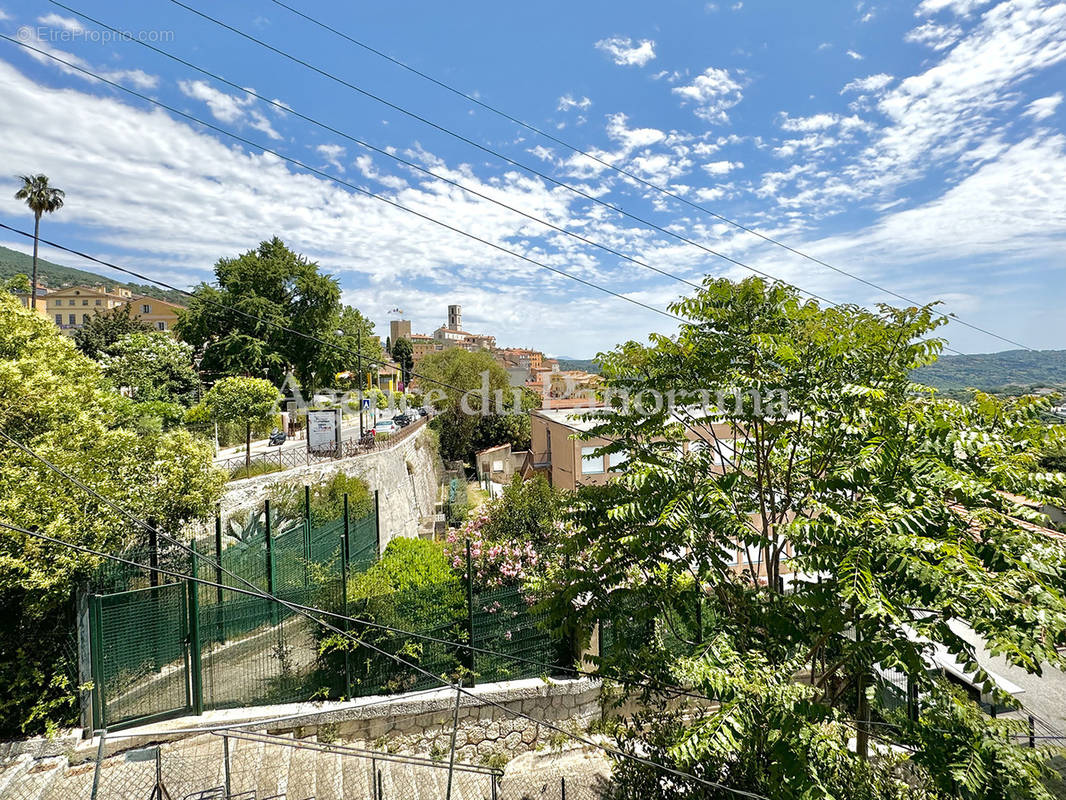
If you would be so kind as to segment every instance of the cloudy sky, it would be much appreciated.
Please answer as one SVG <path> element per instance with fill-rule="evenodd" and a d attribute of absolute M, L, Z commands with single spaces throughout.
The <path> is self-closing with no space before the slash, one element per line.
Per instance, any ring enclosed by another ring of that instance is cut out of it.
<path fill-rule="evenodd" d="M 729 225 L 718 214 L 914 301 L 942 300 L 945 312 L 1033 348 L 1066 348 L 1066 4 L 1031 0 L 936 0 L 818 4 L 787 2 L 438 3 L 330 4 L 285 0 L 310 15 L 552 135 L 543 137 L 424 80 L 267 0 L 182 1 L 321 70 L 296 63 L 170 1 L 64 0 L 64 4 L 0 0 L 0 33 L 39 48 L 37 53 L 0 39 L 0 222 L 32 228 L 26 211 L 12 197 L 17 173 L 44 172 L 68 194 L 65 208 L 43 224 L 46 237 L 184 286 L 210 278 L 212 263 L 276 234 L 338 276 L 346 299 L 377 321 L 383 333 L 395 307 L 426 333 L 443 322 L 447 303 L 463 304 L 465 328 L 559 355 L 588 357 L 621 341 L 672 328 L 670 319 L 547 270 L 550 266 L 660 310 L 707 274 L 744 278 L 753 267 L 835 302 L 902 304 L 898 298 Z M 952 346 L 967 353 L 1012 349 L 1006 342 L 954 323 L 945 329 Z M 232 82 L 222 83 L 139 44 L 120 40 L 75 12 L 93 17 Z M 80 67 L 215 126 L 215 130 L 88 77 Z M 567 148 L 561 140 L 714 213 L 680 202 Z M 390 158 L 389 154 L 479 193 L 482 198 Z M 505 156 L 509 162 L 439 130 L 444 127 Z M 44 248 L 45 256 L 74 267 L 79 259 Z M 429 125 L 372 98 L 370 94 L 425 118 Z M 486 246 L 424 217 L 491 241 Z M 4 231 L 0 244 L 29 249 Z"/>

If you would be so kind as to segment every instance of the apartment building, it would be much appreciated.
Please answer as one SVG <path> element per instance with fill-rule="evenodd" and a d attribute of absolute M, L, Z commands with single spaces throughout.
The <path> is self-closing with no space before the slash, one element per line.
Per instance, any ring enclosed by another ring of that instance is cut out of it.
<path fill-rule="evenodd" d="M 177 304 L 155 298 L 145 297 L 130 299 L 127 303 L 131 308 L 133 315 L 138 316 L 158 331 L 171 331 L 178 319 L 178 313 L 186 308 Z"/>
<path fill-rule="evenodd" d="M 65 335 L 71 335 L 88 322 L 93 313 L 105 313 L 124 305 L 132 299 L 132 294 L 128 289 L 120 288 L 108 289 L 102 286 L 73 286 L 49 291 L 46 297 L 48 315 Z"/>
<path fill-rule="evenodd" d="M 48 288 L 38 282 L 35 290 L 36 298 L 36 310 L 38 314 L 50 320 L 54 319 L 49 313 L 47 306 L 47 300 Z M 17 296 L 23 308 L 31 309 L 31 297 L 29 293 L 18 292 Z"/>
<path fill-rule="evenodd" d="M 531 412 L 531 448 L 532 470 L 545 475 L 554 486 L 572 491 L 582 486 L 605 484 L 623 471 L 626 458 L 626 453 L 596 454 L 598 449 L 610 443 L 607 439 L 596 437 L 589 439 L 577 438 L 596 425 L 597 421 L 589 416 L 590 412 L 604 410 L 586 407 L 578 409 L 540 409 Z M 718 439 L 715 461 L 718 469 L 725 469 L 717 453 L 721 452 L 730 461 L 728 442 L 732 439 L 731 427 L 724 423 L 708 423 L 701 432 L 709 438 L 711 434 Z M 761 554 L 738 545 L 735 550 L 727 553 L 732 559 L 731 564 L 735 571 L 747 570 L 761 562 Z M 688 440 L 680 446 L 679 455 L 699 448 L 708 447 L 703 437 L 692 431 L 687 431 Z M 757 571 L 762 574 L 761 565 Z"/>
<path fill-rule="evenodd" d="M 105 313 L 125 307 L 129 307 L 133 316 L 139 317 L 158 331 L 171 331 L 178 318 L 178 313 L 185 308 L 177 304 L 151 297 L 136 297 L 127 289 L 116 287 L 112 290 L 102 286 L 73 286 L 49 291 L 45 296 L 48 317 L 67 335 L 72 335 L 87 323 L 94 313 Z M 41 297 L 37 306 L 41 309 Z"/>

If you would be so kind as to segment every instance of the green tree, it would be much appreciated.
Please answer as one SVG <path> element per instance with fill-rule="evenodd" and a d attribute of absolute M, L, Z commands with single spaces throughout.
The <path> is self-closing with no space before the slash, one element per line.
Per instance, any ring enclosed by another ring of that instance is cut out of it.
<path fill-rule="evenodd" d="M 164 530 L 177 534 L 185 523 L 208 515 L 220 496 L 225 476 L 212 466 L 211 447 L 181 430 L 164 433 L 134 430 L 122 424 L 126 401 L 109 386 L 98 365 L 78 352 L 68 338 L 39 315 L 21 307 L 16 298 L 0 294 L 0 430 L 34 450 L 105 497 L 112 498 L 140 518 L 153 520 Z M 99 565 L 99 559 L 4 530 L 0 534 L 0 714 L 0 729 L 7 735 L 38 732 L 57 724 L 74 724 L 77 714 L 76 663 L 68 645 L 75 627 L 73 592 Z M 0 445 L 0 519 L 24 528 L 39 530 L 55 538 L 109 552 L 121 552 L 132 544 L 146 542 L 142 530 L 29 455 L 6 443 Z"/>
<path fill-rule="evenodd" d="M 319 387 L 316 383 L 329 368 L 322 361 L 329 348 L 319 342 L 281 330 L 279 325 L 322 339 L 331 339 L 338 324 L 340 312 L 340 292 L 335 278 L 320 273 L 316 264 L 290 250 L 276 237 L 235 258 L 222 258 L 215 264 L 215 285 L 201 284 L 196 290 L 187 310 L 180 315 L 175 331 L 181 339 L 193 345 L 201 355 L 201 371 L 211 378 L 240 375 L 261 376 L 280 386 L 290 367 L 302 386 L 309 394 Z"/>
<path fill-rule="evenodd" d="M 264 422 L 276 416 L 281 395 L 275 386 L 266 379 L 234 376 L 220 380 L 204 395 L 203 404 L 209 411 L 213 419 L 220 422 L 245 423 L 246 458 L 246 466 L 250 465 L 251 432 L 254 425 Z"/>
<path fill-rule="evenodd" d="M 104 375 L 117 387 L 128 387 L 133 390 L 133 397 L 138 402 L 162 401 L 188 406 L 195 402 L 200 383 L 192 363 L 192 347 L 161 332 L 128 334 L 116 342 L 99 358 Z"/>
<path fill-rule="evenodd" d="M 59 210 L 64 204 L 65 192 L 50 185 L 48 176 L 41 174 L 35 175 L 22 175 L 17 178 L 23 182 L 14 195 L 15 199 L 24 201 L 34 215 L 34 242 L 31 284 L 33 290 L 30 295 L 31 308 L 36 309 L 36 291 L 38 271 L 39 227 L 43 214 L 49 214 Z"/>
<path fill-rule="evenodd" d="M 405 386 L 410 382 L 411 376 L 414 366 L 413 350 L 411 342 L 407 338 L 401 337 L 392 345 L 392 358 L 400 365 L 402 380 Z"/>
<path fill-rule="evenodd" d="M 507 373 L 487 351 L 470 352 L 459 348 L 452 348 L 423 357 L 419 367 L 419 382 L 427 402 L 432 404 L 439 412 L 431 422 L 439 432 L 441 455 L 447 460 L 471 460 L 474 452 L 474 436 L 483 420 L 494 416 L 497 411 L 497 392 L 502 403 L 510 407 L 511 395 Z"/>
<path fill-rule="evenodd" d="M 74 332 L 74 343 L 81 352 L 92 359 L 98 359 L 112 348 L 122 338 L 131 334 L 146 334 L 155 332 L 151 325 L 133 313 L 131 305 L 127 304 L 112 310 L 103 312 L 95 311 L 86 324 Z"/>
<path fill-rule="evenodd" d="M 927 338 L 941 322 L 929 308 L 864 310 L 856 307 L 821 308 L 783 285 L 708 279 L 700 292 L 671 309 L 688 319 L 676 337 L 654 336 L 649 347 L 631 341 L 600 358 L 611 408 L 586 435 L 608 438 L 607 452 L 625 453 L 627 468 L 612 485 L 583 490 L 577 513 L 578 531 L 565 541 L 571 567 L 560 570 L 555 582 L 560 615 L 578 613 L 587 630 L 595 619 L 626 620 L 613 628 L 619 645 L 603 659 L 606 667 L 627 673 L 637 671 L 670 682 L 693 680 L 680 667 L 702 652 L 702 625 L 709 623 L 739 652 L 760 653 L 770 663 L 825 661 L 812 721 L 832 708 L 858 721 L 858 753 L 867 753 L 869 721 L 883 695 L 880 667 L 907 671 L 925 692 L 943 680 L 926 672 L 923 661 L 935 643 L 976 669 L 975 650 L 948 623 L 964 623 L 979 633 L 992 651 L 1031 671 L 1064 661 L 1055 648 L 1066 632 L 1066 550 L 1023 521 L 1033 514 L 1012 496 L 1048 500 L 1060 494 L 1064 477 L 1039 468 L 1048 431 L 1037 418 L 1050 401 L 1027 398 L 1004 410 L 979 399 L 967 406 L 911 391 L 910 370 L 933 361 L 941 343 Z M 820 777 L 796 763 L 790 781 L 815 786 Z M 820 576 L 782 590 L 785 564 L 793 572 Z M 1007 759 L 999 766 L 1016 770 L 1004 784 L 1032 782 Z"/>
<path fill-rule="evenodd" d="M 327 339 L 337 346 L 324 349 L 315 377 L 316 385 L 322 387 L 337 386 L 336 375 L 345 371 L 355 374 L 354 389 L 365 391 L 367 384 L 367 376 L 376 374 L 383 355 L 380 341 L 374 333 L 374 324 L 353 307 L 344 306 Z"/>
<path fill-rule="evenodd" d="M 29 277 L 22 273 L 18 273 L 5 280 L 2 285 L 4 291 L 14 294 L 30 294 L 31 290 L 31 283 Z"/>

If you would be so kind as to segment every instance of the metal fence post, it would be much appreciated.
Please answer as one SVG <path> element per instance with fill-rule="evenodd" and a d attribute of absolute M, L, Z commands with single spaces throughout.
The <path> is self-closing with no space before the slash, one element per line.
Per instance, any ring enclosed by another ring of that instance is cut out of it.
<path fill-rule="evenodd" d="M 104 691 L 102 632 L 102 601 L 100 595 L 92 595 L 90 599 L 90 650 L 93 690 L 93 721 L 103 729 L 106 725 L 106 701 Z"/>
<path fill-rule="evenodd" d="M 186 582 L 188 602 L 189 645 L 192 711 L 196 715 L 203 715 L 203 699 L 201 649 L 199 611 L 199 583 L 189 578 Z M 198 564 L 198 554 L 194 540 L 191 545 L 192 574 L 196 577 Z"/>
<path fill-rule="evenodd" d="M 270 499 L 264 500 L 265 524 L 265 544 L 266 574 L 267 594 L 273 596 L 274 594 L 274 567 L 273 550 L 270 509 Z M 278 625 L 277 605 L 269 600 L 271 609 L 271 619 L 272 625 Z"/>
<path fill-rule="evenodd" d="M 342 606 L 344 617 L 342 628 L 346 633 L 349 628 L 348 620 L 349 612 L 347 592 L 348 573 L 350 520 L 349 513 L 349 494 L 343 493 L 343 528 L 340 558 L 341 564 Z M 351 697 L 351 680 L 349 647 L 345 644 L 344 657 L 345 681 L 345 693 L 346 697 Z"/>
<path fill-rule="evenodd" d="M 310 486 L 305 483 L 304 490 L 305 522 L 304 527 L 304 585 L 306 589 L 309 584 L 309 573 L 311 558 L 311 501 Z"/>
<path fill-rule="evenodd" d="M 377 555 L 380 559 L 383 549 L 381 538 L 380 512 L 379 497 L 379 491 L 375 489 L 374 494 L 375 531 L 377 546 Z"/>
<path fill-rule="evenodd" d="M 1034 749 L 1035 747 L 1035 720 L 1033 715 L 1028 715 L 1029 743 L 1029 748 Z"/>
<path fill-rule="evenodd" d="M 474 685 L 475 660 L 474 623 L 473 576 L 471 550 L 471 544 L 468 537 L 466 543 L 466 578 L 467 612 L 468 653 L 467 664 L 470 674 L 467 680 L 467 685 Z"/>
<path fill-rule="evenodd" d="M 565 777 L 561 777 L 560 780 L 561 800 L 566 800 L 566 788 Z"/>
<path fill-rule="evenodd" d="M 222 529 L 221 505 L 216 507 L 215 530 L 216 593 L 217 638 L 219 642 L 224 641 L 223 606 L 224 600 L 222 587 L 224 583 L 223 578 Z"/>
<path fill-rule="evenodd" d="M 96 800 L 98 796 L 100 779 L 101 767 L 107 731 L 105 728 L 99 731 L 100 736 L 97 751 L 97 755 L 91 792 L 90 800 Z"/>
<path fill-rule="evenodd" d="M 232 794 L 231 781 L 230 745 L 228 736 L 223 735 L 224 773 L 224 784 L 227 798 Z"/>

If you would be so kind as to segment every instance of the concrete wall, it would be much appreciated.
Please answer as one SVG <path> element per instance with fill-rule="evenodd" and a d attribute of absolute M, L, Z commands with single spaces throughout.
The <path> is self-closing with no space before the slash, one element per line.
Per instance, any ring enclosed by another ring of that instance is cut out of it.
<path fill-rule="evenodd" d="M 378 491 L 382 548 L 392 538 L 399 536 L 414 537 L 432 524 L 442 467 L 427 425 L 423 425 L 414 435 L 405 438 L 389 448 L 344 459 L 306 466 L 232 482 L 228 486 L 221 503 L 223 517 L 245 513 L 262 505 L 263 501 L 271 496 L 273 487 L 290 482 L 314 484 L 327 479 L 338 472 L 362 477 L 373 491 Z"/>

